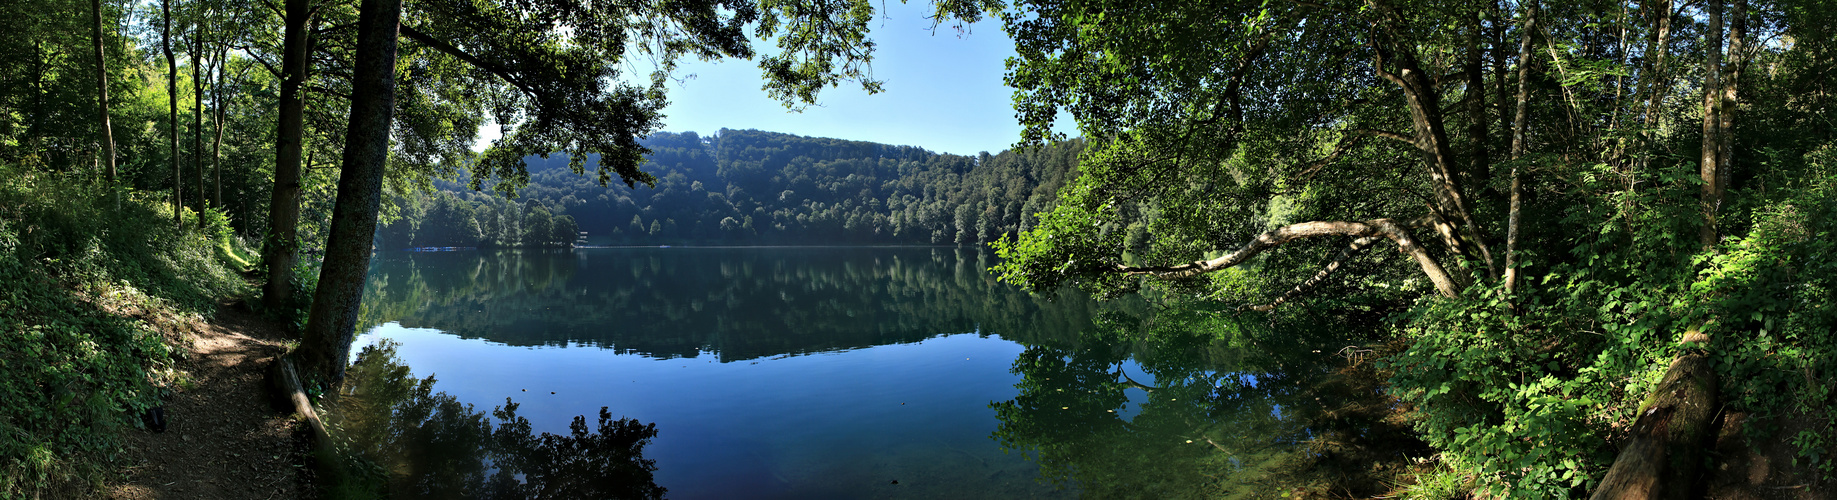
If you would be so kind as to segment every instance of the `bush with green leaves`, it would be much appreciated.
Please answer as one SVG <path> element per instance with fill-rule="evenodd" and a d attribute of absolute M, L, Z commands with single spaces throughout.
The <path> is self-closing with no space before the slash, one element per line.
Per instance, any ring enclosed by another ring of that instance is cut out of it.
<path fill-rule="evenodd" d="M 153 323 L 174 323 L 212 313 L 219 300 L 244 293 L 247 286 L 219 255 L 215 239 L 191 224 L 175 228 L 160 199 L 126 198 L 116 204 L 110 192 L 79 179 L 22 170 L 0 164 L 0 284 L 0 359 L 0 498 L 68 495 L 102 480 L 108 462 L 120 456 L 122 431 L 139 425 L 141 412 L 158 404 L 166 386 L 182 377 L 172 366 L 178 351 Z"/>
<path fill-rule="evenodd" d="M 1837 252 L 1837 179 L 1818 169 L 1835 164 L 1814 152 L 1803 182 L 1780 198 L 1756 201 L 1744 235 L 1725 238 L 1714 252 L 1695 251 L 1693 238 L 1674 239 L 1676 214 L 1651 213 L 1640 224 L 1575 212 L 1565 224 L 1592 221 L 1596 229 L 1570 241 L 1580 259 L 1552 266 L 1509 306 L 1501 290 L 1490 289 L 1459 299 L 1427 299 L 1394 319 L 1412 345 L 1388 361 L 1395 370 L 1392 390 L 1418 408 L 1417 428 L 1453 467 L 1476 474 L 1496 493 L 1508 497 L 1564 497 L 1585 494 L 1613 463 L 1616 443 L 1635 419 L 1637 407 L 1684 348 L 1680 343 L 1689 331 L 1710 334 L 1709 354 L 1719 377 L 1723 412 L 1746 412 L 1769 424 L 1745 427 L 1748 439 L 1789 441 L 1799 446 L 1799 456 L 1827 476 L 1833 473 L 1831 435 L 1837 434 L 1830 388 L 1837 377 L 1837 265 L 1827 257 Z M 1658 191 L 1636 201 L 1657 211 L 1689 206 L 1692 184 L 1681 183 L 1669 192 Z M 1788 437 L 1768 434 L 1781 417 L 1813 418 L 1816 427 Z"/>

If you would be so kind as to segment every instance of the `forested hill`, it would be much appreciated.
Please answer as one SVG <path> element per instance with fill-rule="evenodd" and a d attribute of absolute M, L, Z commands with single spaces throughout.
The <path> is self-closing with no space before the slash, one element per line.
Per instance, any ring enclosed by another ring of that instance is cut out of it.
<path fill-rule="evenodd" d="M 437 191 L 402 200 L 401 216 L 381 229 L 383 246 L 559 246 L 571 241 L 575 230 L 588 232 L 589 243 L 624 245 L 687 244 L 912 244 L 988 242 L 1030 227 L 1035 214 L 1050 208 L 1058 191 L 1075 168 L 1083 141 L 1073 140 L 1028 150 L 966 156 L 934 153 L 921 148 L 758 131 L 725 129 L 707 138 L 694 133 L 655 133 L 642 143 L 653 151 L 644 169 L 658 179 L 653 187 L 599 186 L 594 176 L 573 174 L 564 155 L 529 159 L 529 183 L 511 200 L 490 190 L 472 191 L 462 182 L 436 182 Z"/>

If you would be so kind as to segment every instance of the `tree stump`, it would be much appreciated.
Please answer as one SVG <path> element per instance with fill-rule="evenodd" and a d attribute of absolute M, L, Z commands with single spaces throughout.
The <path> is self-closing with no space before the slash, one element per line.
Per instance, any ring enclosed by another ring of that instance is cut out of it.
<path fill-rule="evenodd" d="M 1591 500 L 1673 499 L 1690 498 L 1701 490 L 1703 462 L 1712 437 L 1718 394 L 1716 375 L 1706 353 L 1692 352 L 1674 359 L 1663 379 L 1642 404 L 1628 443 L 1621 451 L 1604 479 L 1591 496 Z M 1708 344 L 1707 336 L 1692 331 L 1684 341 Z"/>

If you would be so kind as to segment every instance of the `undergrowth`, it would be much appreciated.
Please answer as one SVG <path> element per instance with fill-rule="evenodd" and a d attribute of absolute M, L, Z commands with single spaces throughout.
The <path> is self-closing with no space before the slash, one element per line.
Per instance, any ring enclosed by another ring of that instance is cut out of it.
<path fill-rule="evenodd" d="M 122 451 L 124 431 L 142 425 L 139 416 L 186 379 L 173 365 L 183 353 L 182 334 L 214 311 L 217 301 L 247 293 L 247 286 L 237 272 L 248 268 L 249 247 L 232 237 L 222 215 L 207 212 L 205 229 L 196 227 L 197 214 L 187 211 L 185 227 L 174 227 L 171 213 L 157 193 L 138 193 L 119 199 L 86 179 L 68 178 L 0 164 L 0 398 L 0 498 L 65 497 L 102 484 Z"/>
<path fill-rule="evenodd" d="M 1387 361 L 1394 370 L 1393 389 L 1400 398 L 1416 405 L 1417 430 L 1441 453 L 1452 474 L 1469 475 L 1499 498 L 1561 498 L 1587 495 L 1610 467 L 1641 402 L 1681 351 L 1680 341 L 1693 329 L 1710 335 L 1708 350 L 1719 376 L 1722 411 L 1745 412 L 1763 423 L 1809 418 L 1812 428 L 1789 435 L 1775 435 L 1777 424 L 1743 427 L 1749 441 L 1789 442 L 1796 446 L 1797 461 L 1825 481 L 1837 474 L 1831 455 L 1837 448 L 1837 414 L 1832 413 L 1837 365 L 1837 262 L 1837 184 L 1828 168 L 1837 167 L 1837 151 L 1827 147 L 1811 155 L 1804 180 L 1771 200 L 1751 195 L 1746 227 L 1730 231 L 1714 249 L 1704 250 L 1696 240 L 1695 183 L 1677 182 L 1615 205 L 1566 207 L 1565 226 L 1591 228 L 1561 239 L 1577 259 L 1542 267 L 1511 302 L 1499 288 L 1470 290 L 1461 300 L 1426 299 L 1397 319 L 1412 347 Z M 1623 206 L 1648 207 L 1645 211 L 1622 211 Z"/>

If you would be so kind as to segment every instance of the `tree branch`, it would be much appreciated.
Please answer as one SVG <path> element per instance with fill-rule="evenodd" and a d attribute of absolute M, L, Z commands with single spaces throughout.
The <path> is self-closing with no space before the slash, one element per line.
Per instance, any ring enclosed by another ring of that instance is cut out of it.
<path fill-rule="evenodd" d="M 1422 148 L 1415 138 L 1400 133 L 1382 130 L 1370 129 L 1364 129 L 1352 129 L 1347 132 L 1353 134 L 1374 136 L 1403 142 L 1415 148 Z"/>
<path fill-rule="evenodd" d="M 497 76 L 533 98 L 537 96 L 536 92 L 523 83 L 509 70 L 499 65 L 490 63 L 444 41 L 436 39 L 406 24 L 401 24 L 399 34 L 427 47 L 453 56 L 473 66 L 491 73 Z"/>
<path fill-rule="evenodd" d="M 283 78 L 284 74 L 274 66 L 260 56 L 250 47 L 246 45 L 235 47 L 241 51 L 251 59 L 255 61 L 268 70 L 277 80 Z"/>
<path fill-rule="evenodd" d="M 1255 256 L 1293 240 L 1320 236 L 1341 235 L 1360 237 L 1384 237 L 1396 243 L 1401 251 L 1413 257 L 1441 294 L 1450 298 L 1459 296 L 1454 281 L 1442 266 L 1419 245 L 1404 227 L 1388 219 L 1376 219 L 1363 222 L 1333 221 L 1316 221 L 1293 224 L 1261 234 L 1236 251 L 1218 258 L 1170 266 L 1115 266 L 1115 271 L 1133 275 L 1147 275 L 1165 279 L 1185 278 L 1233 267 Z"/>
<path fill-rule="evenodd" d="M 1293 177 L 1297 180 L 1293 184 L 1305 184 L 1319 171 L 1326 166 L 1335 162 L 1348 151 L 1358 144 L 1365 137 L 1370 134 L 1354 134 L 1350 137 L 1344 138 L 1335 145 L 1335 149 L 1326 157 L 1310 164 Z"/>
<path fill-rule="evenodd" d="M 1267 312 L 1313 288 L 1331 274 L 1343 266 L 1344 262 L 1361 252 L 1381 238 L 1376 236 L 1369 236 L 1354 240 L 1349 246 L 1343 249 L 1335 259 L 1315 275 L 1268 304 L 1242 307 L 1261 312 Z"/>

